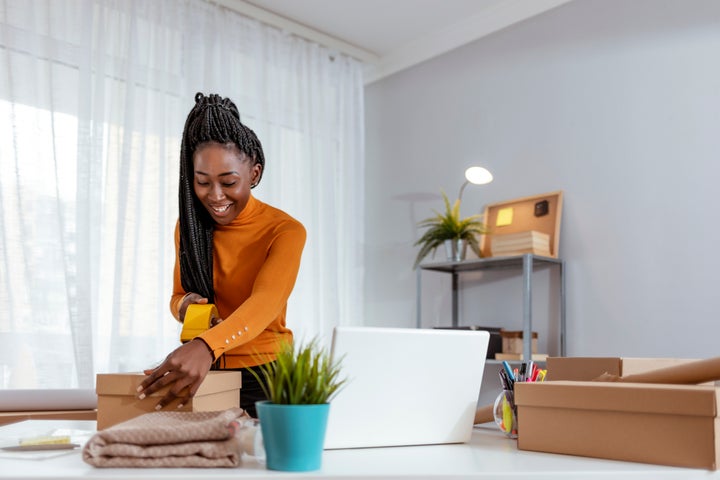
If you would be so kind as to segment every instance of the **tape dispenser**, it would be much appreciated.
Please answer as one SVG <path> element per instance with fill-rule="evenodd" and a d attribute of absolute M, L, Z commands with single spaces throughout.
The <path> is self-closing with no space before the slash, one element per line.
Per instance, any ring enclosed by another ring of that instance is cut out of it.
<path fill-rule="evenodd" d="M 214 304 L 190 304 L 186 311 L 180 336 L 180 342 L 186 343 L 210 328 L 212 320 L 220 317 Z"/>

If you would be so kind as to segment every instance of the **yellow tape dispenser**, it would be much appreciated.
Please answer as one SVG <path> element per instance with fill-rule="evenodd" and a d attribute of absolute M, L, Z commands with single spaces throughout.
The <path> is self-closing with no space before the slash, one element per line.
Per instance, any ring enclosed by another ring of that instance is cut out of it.
<path fill-rule="evenodd" d="M 187 308 L 180 337 L 182 343 L 187 342 L 209 329 L 211 325 L 211 321 L 215 318 L 219 318 L 218 312 L 214 304 L 191 304 Z"/>

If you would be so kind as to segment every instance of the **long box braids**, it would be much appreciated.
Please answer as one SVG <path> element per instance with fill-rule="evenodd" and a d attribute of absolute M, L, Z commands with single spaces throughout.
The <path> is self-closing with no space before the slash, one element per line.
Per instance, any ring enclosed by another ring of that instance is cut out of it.
<path fill-rule="evenodd" d="M 215 222 L 195 195 L 193 186 L 194 178 L 193 156 L 198 146 L 208 142 L 214 142 L 222 144 L 234 143 L 239 149 L 263 167 L 259 177 L 253 187 L 257 185 L 261 179 L 265 161 L 261 143 L 253 131 L 241 122 L 239 112 L 235 104 L 228 98 L 223 98 L 216 94 L 205 95 L 199 92 L 195 96 L 195 105 L 189 113 L 184 126 L 180 153 L 179 208 L 180 245 L 179 249 L 181 282 L 185 292 L 195 292 L 207 298 L 209 303 L 214 303 L 213 272 L 213 233 Z"/>

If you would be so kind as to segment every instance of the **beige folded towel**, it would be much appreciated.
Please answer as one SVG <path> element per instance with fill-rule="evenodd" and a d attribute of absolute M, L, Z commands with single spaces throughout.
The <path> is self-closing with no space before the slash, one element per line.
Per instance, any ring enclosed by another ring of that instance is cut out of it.
<path fill-rule="evenodd" d="M 222 411 L 200 412 L 158 412 L 148 413 L 118 424 L 96 433 L 86 444 L 83 449 L 83 461 L 96 467 L 235 467 L 239 465 L 242 453 L 242 448 L 235 435 L 238 427 L 245 420 L 250 418 L 242 409 L 234 408 Z"/>

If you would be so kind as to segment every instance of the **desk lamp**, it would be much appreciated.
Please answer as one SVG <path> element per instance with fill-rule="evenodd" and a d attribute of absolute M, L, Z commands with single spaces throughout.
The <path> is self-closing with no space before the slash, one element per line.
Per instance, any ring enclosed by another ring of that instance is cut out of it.
<path fill-rule="evenodd" d="M 465 187 L 470 183 L 477 185 L 482 185 L 490 183 L 493 179 L 493 175 L 486 169 L 482 167 L 477 166 L 473 166 L 468 168 L 465 172 L 465 176 L 466 180 L 460 188 L 458 196 L 458 201 L 460 201 Z"/>

